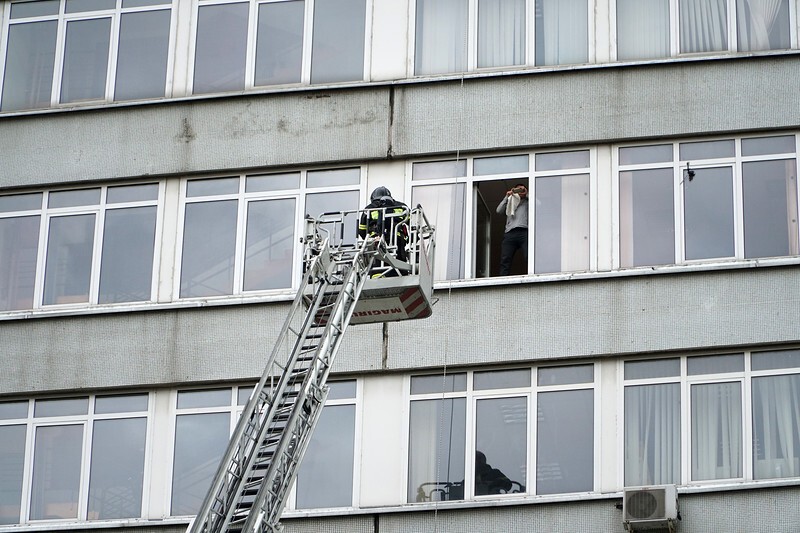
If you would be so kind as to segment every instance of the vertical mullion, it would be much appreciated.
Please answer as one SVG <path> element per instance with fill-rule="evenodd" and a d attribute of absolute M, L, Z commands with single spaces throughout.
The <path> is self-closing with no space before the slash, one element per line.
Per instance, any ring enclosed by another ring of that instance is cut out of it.
<path fill-rule="evenodd" d="M 249 8 L 247 32 L 247 40 L 245 64 L 245 72 L 244 89 L 252 89 L 254 85 L 255 68 L 258 21 L 258 17 L 260 4 L 256 1 L 249 0 Z"/>
<path fill-rule="evenodd" d="M 466 33 L 467 47 L 466 69 L 468 72 L 477 70 L 478 66 L 478 33 L 479 29 L 478 12 L 478 4 L 479 0 L 468 0 L 467 26 Z"/>
<path fill-rule="evenodd" d="M 84 422 L 84 444 L 81 459 L 82 463 L 81 468 L 81 475 L 79 487 L 78 506 L 78 520 L 88 520 L 88 496 L 91 466 L 91 459 L 94 424 L 94 407 L 96 396 L 92 394 L 89 398 L 89 410 L 86 422 Z"/>
<path fill-rule="evenodd" d="M 248 202 L 244 194 L 246 180 L 246 176 L 240 176 L 239 181 L 239 192 L 237 196 L 237 226 L 235 240 L 236 238 L 233 261 L 233 282 L 232 295 L 238 295 L 244 292 L 243 288 L 245 256 L 246 250 L 245 242 L 247 233 L 247 214 L 249 207 Z M 233 401 L 235 403 L 235 397 Z"/>
<path fill-rule="evenodd" d="M 734 232 L 734 259 L 745 259 L 744 215 L 745 208 L 744 204 L 743 171 L 741 152 L 741 138 L 737 137 L 734 139 L 735 147 L 734 162 L 732 166 L 733 194 Z"/>
<path fill-rule="evenodd" d="M 679 143 L 673 143 L 673 167 L 674 185 L 675 241 L 675 250 L 676 264 L 682 264 L 686 262 L 685 251 L 685 229 L 684 196 L 683 171 L 679 157 Z"/>
<path fill-rule="evenodd" d="M 34 456 L 34 441 L 33 411 L 34 401 L 28 399 L 28 412 L 26 420 L 26 436 L 24 454 L 23 472 L 22 493 L 20 505 L 20 524 L 24 524 L 28 522 L 29 516 L 30 495 L 32 490 L 32 475 Z"/>
<path fill-rule="evenodd" d="M 96 215 L 94 230 L 92 256 L 92 262 L 90 274 L 90 279 L 88 303 L 91 305 L 99 303 L 99 289 L 102 253 L 102 246 L 105 227 L 105 216 L 107 212 L 106 204 L 107 186 L 101 187 L 101 197 L 100 204 L 94 211 Z"/>
<path fill-rule="evenodd" d="M 313 34 L 314 0 L 304 0 L 304 17 L 302 46 L 301 75 L 301 84 L 311 84 L 311 79 L 312 45 Z"/>
<path fill-rule="evenodd" d="M 51 91 L 51 107 L 57 106 L 60 102 L 61 86 L 63 74 L 63 67 L 67 26 L 65 18 L 65 0 L 61 0 L 58 20 L 54 64 L 54 70 Z"/>
<path fill-rule="evenodd" d="M 121 35 L 121 0 L 117 0 L 117 5 L 115 10 L 111 17 L 112 18 L 109 39 L 109 51 L 107 65 L 105 100 L 108 102 L 113 102 L 116 83 L 117 61 L 118 56 L 119 42 Z"/>

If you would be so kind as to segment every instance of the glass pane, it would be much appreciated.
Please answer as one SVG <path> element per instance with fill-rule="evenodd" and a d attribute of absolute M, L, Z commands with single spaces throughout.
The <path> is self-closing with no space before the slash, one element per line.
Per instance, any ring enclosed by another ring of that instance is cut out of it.
<path fill-rule="evenodd" d="M 0 426 L 0 470 L 3 474 L 0 478 L 0 525 L 20 524 L 20 518 L 26 438 L 26 425 L 15 425 L 13 426 Z"/>
<path fill-rule="evenodd" d="M 254 386 L 249 386 L 245 387 L 239 387 L 237 394 L 237 405 L 241 406 L 246 404 L 249 400 L 252 393 L 255 388 Z"/>
<path fill-rule="evenodd" d="M 231 405 L 231 389 L 225 388 L 223 389 L 188 391 L 179 391 L 177 398 L 177 409 L 185 409 L 211 407 L 223 407 Z"/>
<path fill-rule="evenodd" d="M 233 4 L 207 5 L 199 7 L 195 56 L 193 94 L 216 92 L 243 90 L 245 82 L 245 68 L 247 45 L 249 3 L 235 3 Z"/>
<path fill-rule="evenodd" d="M 50 105 L 55 57 L 56 39 L 58 21 L 43 21 L 9 26 L 2 100 L 0 107 L 1 111 L 13 111 L 23 109 L 44 108 Z M 30 2 L 29 4 L 44 4 L 47 2 Z M 17 6 L 25 4 L 13 4 Z"/>
<path fill-rule="evenodd" d="M 28 401 L 13 401 L 9 402 L 4 402 L 0 403 L 0 420 L 18 419 L 27 417 L 28 409 Z"/>
<path fill-rule="evenodd" d="M 466 400 L 463 398 L 451 399 L 416 401 L 411 402 L 410 411 L 408 502 L 440 501 L 445 500 L 464 500 L 464 474 L 466 430 Z"/>
<path fill-rule="evenodd" d="M 682 53 L 692 53 L 716 51 L 728 50 L 727 6 L 727 2 L 718 0 L 679 0 L 680 49 Z"/>
<path fill-rule="evenodd" d="M 685 143 L 680 143 L 679 147 L 680 161 L 690 161 L 730 157 L 734 156 L 735 145 L 733 140 L 722 140 L 718 141 L 709 141 Z"/>
<path fill-rule="evenodd" d="M 88 520 L 141 517 L 145 453 L 145 442 L 147 423 L 147 418 L 132 418 L 128 419 L 106 420 L 95 421 L 93 429 L 88 501 Z"/>
<path fill-rule="evenodd" d="M 238 200 L 223 201 L 187 204 L 184 225 L 184 233 L 181 269 L 181 282 L 180 297 L 192 297 L 227 295 L 233 293 L 233 272 L 237 225 Z"/>
<path fill-rule="evenodd" d="M 355 438 L 355 406 L 350 405 L 324 407 L 321 416 L 313 433 L 297 475 L 296 507 L 300 509 L 342 507 L 352 506 Z"/>
<path fill-rule="evenodd" d="M 126 13 L 121 16 L 116 78 L 115 85 L 115 101 L 125 100 L 163 97 L 165 94 L 171 13 L 169 9 L 136 13 Z"/>
<path fill-rule="evenodd" d="M 37 260 L 39 241 L 40 217 L 36 216 L 5 218 L 0 219 L 0 311 L 27 309 L 33 308 L 34 287 L 36 278 Z"/>
<path fill-rule="evenodd" d="M 690 357 L 687 360 L 687 369 L 688 375 L 698 375 L 735 372 L 744 372 L 744 354 L 739 354 L 733 354 Z"/>
<path fill-rule="evenodd" d="M 246 176 L 245 192 L 250 193 L 276 191 L 296 189 L 300 187 L 300 173 L 288 173 L 284 174 L 274 174 L 255 176 Z M 281 5 L 279 4 L 262 4 L 265 5 Z"/>
<path fill-rule="evenodd" d="M 5 196 L 0 196 L 0 213 L 5 213 L 30 210 L 37 210 L 41 208 L 42 204 L 42 193 L 31 193 L 29 194 L 25 194 Z"/>
<path fill-rule="evenodd" d="M 40 1 L 17 2 L 11 4 L 11 19 L 40 16 L 57 15 L 60 7 L 60 0 L 38 0 Z"/>
<path fill-rule="evenodd" d="M 779 351 L 774 351 L 756 352 L 752 354 L 751 363 L 752 370 L 756 371 L 786 368 L 795 368 L 800 367 L 800 350 L 781 350 Z"/>
<path fill-rule="evenodd" d="M 483 390 L 504 388 L 529 387 L 531 383 L 531 373 L 530 369 L 516 369 L 514 370 L 508 370 L 485 372 L 475 372 L 473 378 L 473 388 L 476 390 Z"/>
<path fill-rule="evenodd" d="M 101 188 L 94 188 L 92 189 L 86 189 L 51 192 L 48 196 L 48 208 L 60 208 L 82 206 L 87 206 L 98 205 L 100 202 Z"/>
<path fill-rule="evenodd" d="M 737 382 L 697 385 L 691 386 L 691 433 L 691 447 L 692 455 L 691 468 L 692 480 L 738 478 L 742 477 L 743 454 L 741 384 Z"/>
<path fill-rule="evenodd" d="M 230 432 L 230 413 L 212 413 L 209 414 L 181 415 L 176 417 L 175 440 L 175 449 L 172 484 L 171 515 L 176 516 L 196 514 L 200 507 L 227 446 Z"/>
<path fill-rule="evenodd" d="M 123 186 L 109 187 L 107 193 L 107 204 L 119 203 L 145 201 L 155 201 L 158 197 L 158 184 L 150 184 Z"/>
<path fill-rule="evenodd" d="M 789 1 L 785 0 L 760 1 L 744 0 L 736 0 L 738 47 L 740 51 L 749 51 L 786 49 L 791 48 Z"/>
<path fill-rule="evenodd" d="M 565 366 L 538 368 L 537 384 L 540 386 L 546 386 L 587 383 L 592 383 L 594 379 L 593 373 L 594 367 L 591 363 L 586 365 Z"/>
<path fill-rule="evenodd" d="M 80 487 L 83 432 L 83 425 L 67 425 L 62 426 L 39 427 L 36 431 L 34 454 L 33 475 L 31 491 L 30 520 L 59 519 L 77 519 Z"/>
<path fill-rule="evenodd" d="M 465 184 L 450 184 L 412 188 L 412 205 L 422 205 L 427 219 L 436 229 L 436 241 L 434 275 L 434 280 L 461 279 L 465 276 L 464 239 L 465 210 L 466 206 L 465 195 Z"/>
<path fill-rule="evenodd" d="M 672 145 L 655 145 L 652 146 L 624 147 L 619 149 L 619 164 L 624 165 L 647 164 L 651 163 L 670 162 L 673 160 L 673 149 Z M 642 0 L 633 0 L 633 3 L 638 3 Z M 646 4 L 646 2 L 641 3 Z"/>
<path fill-rule="evenodd" d="M 590 183 L 588 175 L 536 177 L 535 247 L 534 266 L 536 273 L 580 271 L 589 269 L 590 233 Z"/>
<path fill-rule="evenodd" d="M 358 185 L 360 182 L 360 175 L 361 173 L 359 168 L 351 168 L 347 169 L 340 169 L 313 171 L 307 172 L 307 185 L 309 188 L 347 185 Z"/>
<path fill-rule="evenodd" d="M 680 383 L 625 387 L 624 423 L 625 441 L 625 486 L 637 486 L 671 484 L 680 484 Z"/>
<path fill-rule="evenodd" d="M 148 407 L 148 394 L 137 394 L 135 395 L 125 395 L 103 396 L 98 396 L 95 401 L 95 408 L 94 413 L 99 414 L 134 412 L 146 411 Z"/>
<path fill-rule="evenodd" d="M 457 373 L 457 374 L 414 376 L 411 377 L 411 394 L 423 394 L 466 391 L 466 373 Z"/>
<path fill-rule="evenodd" d="M 293 256 L 295 239 L 296 199 L 280 199 L 248 203 L 245 251 L 244 291 L 290 288 L 292 284 L 293 264 Z"/>
<path fill-rule="evenodd" d="M 593 390 L 576 390 L 539 393 L 537 397 L 538 409 L 536 494 L 552 494 L 591 491 L 594 487 L 594 441 Z"/>
<path fill-rule="evenodd" d="M 171 0 L 122 0 L 122 9 L 158 5 L 171 4 Z"/>
<path fill-rule="evenodd" d="M 466 160 L 457 160 L 455 161 L 442 161 L 419 163 L 412 163 L 412 179 L 417 180 L 423 180 L 445 178 L 461 177 L 466 176 Z"/>
<path fill-rule="evenodd" d="M 746 162 L 742 164 L 742 176 L 744 211 L 744 235 L 745 257 L 750 258 L 797 255 L 798 249 L 796 161 L 792 159 L 786 160 L 755 162 Z"/>
<path fill-rule="evenodd" d="M 626 171 L 620 172 L 619 194 L 620 224 L 620 263 L 622 267 L 629 267 L 673 264 L 675 260 L 675 234 L 673 169 L 661 169 Z"/>
<path fill-rule="evenodd" d="M 60 101 L 64 103 L 101 99 L 105 98 L 105 92 L 108 64 L 109 43 L 111 27 L 111 18 L 72 21 L 67 23 L 66 37 Z"/>
<path fill-rule="evenodd" d="M 72 13 L 92 11 L 115 9 L 116 5 L 116 0 L 66 0 L 65 7 L 65 13 Z"/>
<path fill-rule="evenodd" d="M 526 21 L 525 0 L 478 0 L 478 54 L 477 59 L 479 68 L 488 67 L 498 67 L 514 65 L 521 65 L 525 63 L 525 49 Z"/>
<path fill-rule="evenodd" d="M 304 13 L 305 7 L 303 1 L 285 2 L 259 4 L 256 53 L 255 80 L 255 86 L 278 84 L 295 83 L 301 82 Z"/>
<path fill-rule="evenodd" d="M 186 185 L 186 197 L 196 197 L 234 194 L 238 194 L 240 181 L 240 177 L 232 177 L 230 178 L 221 178 L 207 179 L 189 180 Z"/>
<path fill-rule="evenodd" d="M 329 400 L 348 399 L 354 399 L 356 396 L 356 386 L 357 382 L 354 380 L 347 380 L 349 381 L 328 382 L 329 389 L 330 388 L 327 399 Z"/>
<path fill-rule="evenodd" d="M 518 155 L 516 156 L 490 157 L 484 158 L 475 158 L 473 162 L 473 174 L 477 176 L 480 175 L 506 174 L 513 173 L 526 173 L 529 169 L 528 155 Z"/>
<path fill-rule="evenodd" d="M 34 417 L 50 417 L 61 416 L 84 415 L 88 413 L 88 398 L 73 398 L 71 399 L 36 400 L 34 407 Z"/>
<path fill-rule="evenodd" d="M 690 260 L 729 257 L 733 257 L 735 252 L 734 245 L 733 183 L 731 167 L 696 169 L 694 179 L 689 179 L 684 171 L 683 185 L 685 208 L 685 257 Z"/>
<path fill-rule="evenodd" d="M 541 154 L 536 154 L 535 159 L 535 166 L 537 171 L 547 171 L 580 168 L 585 168 L 589 167 L 589 150 L 581 151 L 549 153 Z"/>
<path fill-rule="evenodd" d="M 670 53 L 670 29 L 669 0 L 616 0 L 617 40 L 617 60 L 632 60 L 668 57 Z"/>
<path fill-rule="evenodd" d="M 89 302 L 89 294 L 94 242 L 95 214 L 55 217 L 50 219 L 49 239 L 47 247 L 43 303 L 46 305 L 59 304 L 80 303 Z"/>
<path fill-rule="evenodd" d="M 644 361 L 626 361 L 624 364 L 624 379 L 643 379 L 667 377 L 676 377 L 680 376 L 680 359 L 676 358 L 664 359 Z"/>
<path fill-rule="evenodd" d="M 800 375 L 753 378 L 753 449 L 754 479 L 762 479 L 796 477 L 800 476 Z"/>
<path fill-rule="evenodd" d="M 795 137 L 791 135 L 786 136 L 766 137 L 742 139 L 742 156 L 754 156 L 772 154 L 795 153 Z"/>
<path fill-rule="evenodd" d="M 344 191 L 340 192 L 332 192 L 309 194 L 306 197 L 306 214 L 316 218 L 324 213 L 346 211 L 355 211 L 344 218 L 343 224 L 345 232 L 343 242 L 351 244 L 356 243 L 356 234 L 358 226 L 358 217 L 356 211 L 358 209 L 359 195 L 359 191 Z"/>
<path fill-rule="evenodd" d="M 527 425 L 527 404 L 529 400 L 525 397 L 480 400 L 476 401 L 476 424 L 475 435 L 476 441 L 475 478 L 474 495 L 502 494 L 526 492 L 528 430 Z"/>
<path fill-rule="evenodd" d="M 366 17 L 366 0 L 315 0 L 314 11 L 311 68 L 311 83 L 320 83 L 363 80 L 364 74 L 364 56 Z"/>
<path fill-rule="evenodd" d="M 466 71 L 467 64 L 468 0 L 416 0 L 415 53 L 415 75 L 436 74 Z"/>
<path fill-rule="evenodd" d="M 588 14 L 589 10 L 586 0 L 536 0 L 535 7 L 536 65 L 556 65 L 580 63 L 588 63 Z"/>
<path fill-rule="evenodd" d="M 152 279 L 155 244 L 155 233 L 157 210 L 156 206 L 142 207 L 110 210 L 106 211 L 98 302 L 101 304 L 150 300 L 152 296 Z"/>

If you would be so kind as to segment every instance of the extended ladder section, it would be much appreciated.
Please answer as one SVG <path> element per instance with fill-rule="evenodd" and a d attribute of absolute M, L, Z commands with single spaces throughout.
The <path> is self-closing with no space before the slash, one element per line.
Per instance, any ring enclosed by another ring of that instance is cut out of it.
<path fill-rule="evenodd" d="M 396 244 L 389 243 L 381 236 L 372 236 L 349 245 L 325 227 L 332 224 L 342 236 L 342 227 L 352 212 L 308 220 L 305 238 L 305 265 L 302 283 L 261 378 L 243 411 L 204 502 L 189 529 L 190 533 L 256 533 L 280 531 L 279 519 L 302 458 L 321 413 L 328 393 L 326 381 L 346 328 L 350 322 L 366 283 L 372 276 L 385 274 L 387 264 L 394 269 L 399 268 L 406 275 L 387 279 L 403 280 L 419 267 L 411 265 L 420 261 L 419 251 L 410 249 L 406 261 L 396 261 Z M 420 208 L 411 211 L 408 248 L 423 248 L 432 266 L 433 232 Z M 383 315 L 384 321 L 397 320 L 389 315 Z"/>

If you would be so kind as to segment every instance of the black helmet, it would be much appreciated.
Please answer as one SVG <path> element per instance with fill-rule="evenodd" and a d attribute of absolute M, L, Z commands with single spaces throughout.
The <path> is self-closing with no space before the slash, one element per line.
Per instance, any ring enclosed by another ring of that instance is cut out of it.
<path fill-rule="evenodd" d="M 391 197 L 391 194 L 387 187 L 380 186 L 375 189 L 371 194 L 370 200 L 373 201 L 377 200 L 383 197 Z"/>

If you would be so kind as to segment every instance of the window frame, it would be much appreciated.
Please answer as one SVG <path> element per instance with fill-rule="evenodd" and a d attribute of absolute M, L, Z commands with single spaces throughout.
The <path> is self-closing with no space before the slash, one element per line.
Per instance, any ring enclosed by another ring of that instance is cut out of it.
<path fill-rule="evenodd" d="M 161 99 L 172 95 L 174 83 L 175 51 L 177 43 L 177 16 L 180 0 L 166 0 L 164 4 L 122 8 L 122 0 L 117 0 L 114 9 L 96 10 L 66 13 L 66 0 L 60 0 L 58 13 L 54 15 L 42 15 L 17 19 L 12 19 L 10 15 L 12 1 L 5 2 L 0 10 L 0 83 L 0 99 L 2 95 L 8 50 L 9 29 L 11 25 L 50 21 L 57 21 L 53 74 L 50 90 L 49 105 L 42 107 L 24 108 L 17 110 L 0 111 L 0 113 L 12 113 L 41 109 L 70 107 L 118 102 L 132 101 L 128 99 L 115 100 L 121 22 L 123 15 L 130 13 L 140 13 L 160 11 L 170 11 L 169 30 L 167 38 L 165 85 L 163 93 L 159 96 L 143 98 L 144 100 Z M 61 102 L 65 55 L 66 34 L 68 23 L 83 20 L 97 20 L 110 17 L 111 23 L 103 97 L 69 102 Z"/>
<path fill-rule="evenodd" d="M 156 302 L 163 235 L 165 199 L 165 185 L 163 181 L 147 181 L 130 183 L 115 183 L 74 188 L 47 189 L 34 191 L 12 192 L 9 196 L 20 194 L 41 193 L 41 203 L 38 208 L 0 213 L 0 219 L 9 219 L 32 216 L 39 216 L 38 243 L 32 309 L 16 309 L 0 312 L 0 314 L 14 314 L 33 311 L 69 309 L 77 309 L 91 307 L 117 307 Z M 143 207 L 155 207 L 153 262 L 151 266 L 150 295 L 147 300 L 136 300 L 125 302 L 99 303 L 101 273 L 103 254 L 103 243 L 105 232 L 106 214 L 112 211 L 138 208 Z M 65 217 L 88 215 L 94 216 L 92 243 L 92 255 L 87 301 L 44 304 L 48 250 L 50 250 L 50 223 L 54 218 Z M 140 185 L 157 185 L 156 199 L 115 202 L 109 203 L 107 199 L 109 190 L 116 187 L 135 186 Z M 97 203 L 65 207 L 49 207 L 50 194 L 98 189 L 100 198 Z"/>
<path fill-rule="evenodd" d="M 669 50 L 667 55 L 658 57 L 637 59 L 619 59 L 619 49 L 618 0 L 609 0 L 610 18 L 609 16 L 611 56 L 613 61 L 628 62 L 674 59 L 707 55 L 734 54 L 757 54 L 784 51 L 798 48 L 797 15 L 796 1 L 788 0 L 789 19 L 787 23 L 790 42 L 788 50 L 783 48 L 749 51 L 739 49 L 738 26 L 738 14 L 735 0 L 726 0 L 727 16 L 726 24 L 728 44 L 726 49 L 717 51 L 683 52 L 680 48 L 680 21 L 679 6 L 680 0 L 668 0 L 669 18 L 667 31 L 669 35 Z"/>
<path fill-rule="evenodd" d="M 16 527 L 43 524 L 58 524 L 80 522 L 91 524 L 103 520 L 133 520 L 147 518 L 150 505 L 149 496 L 152 477 L 152 452 L 155 421 L 155 395 L 151 392 L 134 390 L 120 393 L 56 396 L 47 396 L 20 400 L 28 403 L 26 416 L 22 418 L 0 419 L 0 427 L 7 426 L 24 425 L 26 429 L 22 482 L 22 493 L 19 524 L 0 527 Z M 139 517 L 130 518 L 94 519 L 88 518 L 88 511 L 94 428 L 96 421 L 111 420 L 141 419 L 145 418 L 144 453 L 141 504 Z M 42 519 L 30 519 L 31 511 L 37 428 L 63 426 L 82 426 L 80 477 L 77 506 L 77 518 Z M 87 414 L 43 416 L 34 416 L 35 402 L 43 400 L 63 400 L 87 398 Z M 97 398 L 120 396 L 143 395 L 147 397 L 147 409 L 142 411 L 127 411 L 101 414 L 94 412 Z"/>
<path fill-rule="evenodd" d="M 411 402 L 465 398 L 466 419 L 463 499 L 450 500 L 464 505 L 481 501 L 514 498 L 567 497 L 585 494 L 593 494 L 600 491 L 601 461 L 597 460 L 601 445 L 601 391 L 603 387 L 600 377 L 600 363 L 596 361 L 576 361 L 565 364 L 545 364 L 530 366 L 497 367 L 466 370 L 447 370 L 447 375 L 466 374 L 466 388 L 462 391 L 411 393 L 411 381 L 413 377 L 442 376 L 442 373 L 411 373 L 404 376 L 407 405 L 404 423 L 405 437 L 403 449 L 403 481 L 405 505 L 423 505 L 438 501 L 431 499 L 427 501 L 408 501 L 411 462 L 410 451 L 411 417 Z M 592 487 L 589 491 L 537 494 L 538 397 L 540 393 L 579 391 L 591 390 L 593 404 L 592 411 Z M 526 407 L 527 440 L 526 445 L 526 480 L 511 479 L 520 483 L 525 490 L 518 493 L 475 495 L 475 467 L 477 420 L 477 405 L 480 400 L 524 398 Z M 529 370 L 531 383 L 527 386 L 505 387 L 476 390 L 474 386 L 474 374 L 505 370 Z M 538 385 L 539 369 L 563 368 L 589 366 L 593 369 L 591 381 L 551 385 Z"/>
<path fill-rule="evenodd" d="M 681 433 L 680 437 L 679 478 L 674 484 L 684 487 L 710 487 L 735 484 L 760 484 L 794 480 L 799 478 L 788 476 L 777 478 L 755 478 L 754 462 L 753 379 L 765 377 L 800 376 L 800 366 L 779 368 L 764 370 L 752 370 L 752 355 L 765 352 L 797 351 L 797 348 L 776 348 L 760 347 L 741 351 L 727 351 L 699 354 L 666 355 L 661 357 L 619 358 L 618 363 L 618 379 L 620 384 L 617 402 L 617 408 L 622 421 L 617 431 L 617 440 L 619 448 L 618 486 L 625 487 L 625 391 L 627 387 L 663 384 L 679 384 L 680 388 L 679 424 Z M 706 479 L 693 479 L 692 474 L 692 387 L 696 385 L 721 384 L 740 383 L 740 391 L 742 458 L 742 476 L 726 478 Z M 736 371 L 688 375 L 688 360 L 694 357 L 743 354 L 743 370 Z M 636 378 L 626 379 L 624 375 L 625 363 L 666 360 L 680 358 L 680 369 L 678 375 L 654 378 Z"/>
<path fill-rule="evenodd" d="M 648 143 L 629 143 L 612 145 L 612 167 L 611 171 L 612 193 L 612 270 L 652 269 L 653 268 L 750 261 L 788 257 L 797 257 L 797 254 L 759 257 L 747 257 L 745 246 L 745 208 L 743 166 L 748 163 L 791 160 L 795 161 L 795 172 L 800 166 L 800 135 L 794 132 L 771 132 L 766 135 L 737 135 L 713 137 L 698 139 L 690 138 Z M 623 266 L 622 254 L 623 242 L 622 232 L 621 173 L 657 169 L 672 169 L 674 250 L 673 263 L 655 265 Z M 731 168 L 733 221 L 732 225 L 734 252 L 732 256 L 687 259 L 686 196 L 685 188 L 689 170 L 693 171 L 719 168 Z M 681 146 L 698 142 L 711 142 L 715 141 L 733 141 L 734 153 L 730 156 L 690 160 L 682 159 L 680 153 Z M 672 161 L 652 163 L 620 164 L 620 149 L 670 145 L 672 149 Z M 778 152 L 761 155 L 742 155 L 742 141 L 758 139 L 767 139 L 774 137 L 794 137 L 795 152 Z M 795 223 L 795 232 L 790 237 L 789 249 L 800 241 L 800 225 Z M 795 180 L 795 205 L 800 205 L 800 188 Z"/>
<path fill-rule="evenodd" d="M 173 302 L 215 299 L 228 299 L 263 294 L 278 294 L 293 295 L 297 289 L 302 275 L 299 267 L 302 261 L 303 247 L 298 238 L 303 235 L 305 220 L 300 214 L 305 213 L 309 196 L 321 193 L 356 192 L 360 202 L 363 197 L 367 171 L 364 164 L 350 166 L 292 169 L 242 174 L 225 174 L 181 179 L 178 203 L 177 228 L 175 246 L 175 267 L 171 292 Z M 194 204 L 227 201 L 237 201 L 236 234 L 233 263 L 233 289 L 231 294 L 208 296 L 181 296 L 186 210 L 187 205 Z M 291 283 L 289 287 L 270 289 L 244 290 L 243 286 L 248 207 L 250 203 L 265 200 L 281 200 L 292 198 L 295 202 L 294 231 L 291 274 Z M 281 175 L 298 174 L 299 187 L 261 192 L 246 192 L 247 177 Z M 238 192 L 234 193 L 187 197 L 188 182 L 234 178 L 239 179 Z M 338 170 L 358 170 L 359 178 L 358 184 L 309 186 L 307 182 L 308 174 L 317 171 L 335 171 Z"/>
<path fill-rule="evenodd" d="M 246 49 L 246 56 L 244 60 L 244 84 L 241 90 L 246 91 L 275 87 L 312 86 L 311 78 L 314 24 L 314 14 L 315 0 L 303 0 L 303 29 L 300 74 L 300 81 L 278 84 L 255 85 L 255 78 L 259 7 L 265 4 L 291 2 L 296 0 L 192 0 L 187 67 L 186 93 L 199 95 L 223 93 L 228 91 L 214 91 L 198 93 L 194 91 L 195 81 L 196 59 L 198 44 L 198 28 L 200 8 L 207 6 L 248 3 L 248 11 Z M 362 75 L 361 79 L 345 82 L 322 82 L 314 85 L 322 85 L 365 82 L 369 81 L 369 74 L 371 55 L 371 18 L 374 0 L 365 0 L 364 49 Z"/>
<path fill-rule="evenodd" d="M 536 63 L 536 0 L 524 0 L 525 10 L 524 61 L 516 65 L 509 65 L 485 67 L 478 67 L 479 0 L 463 0 L 466 4 L 467 17 L 466 40 L 466 68 L 465 73 L 520 69 L 534 67 L 551 68 L 558 65 Z M 451 71 L 429 74 L 416 72 L 416 66 L 417 6 L 418 0 L 409 0 L 408 55 L 408 78 L 443 76 L 463 73 L 460 71 Z M 597 21 L 593 1 L 586 1 L 587 27 L 587 60 L 585 64 L 593 64 L 596 60 L 596 29 Z M 579 65 L 585 63 L 564 63 L 568 65 Z"/>
<path fill-rule="evenodd" d="M 440 157 L 408 161 L 406 169 L 406 197 L 413 199 L 414 190 L 421 187 L 443 185 L 456 185 L 463 184 L 465 207 L 461 240 L 463 248 L 461 259 L 464 263 L 464 277 L 444 278 L 433 277 L 435 282 L 474 281 L 481 279 L 502 278 L 498 276 L 477 277 L 476 224 L 476 210 L 478 202 L 476 195 L 476 188 L 479 184 L 487 182 L 514 182 L 518 180 L 528 180 L 528 200 L 533 204 L 536 197 L 536 178 L 561 177 L 583 175 L 588 177 L 589 194 L 587 218 L 589 223 L 588 264 L 586 269 L 553 273 L 535 273 L 536 219 L 537 210 L 533 206 L 529 211 L 528 234 L 528 259 L 526 277 L 541 277 L 585 272 L 589 273 L 596 272 L 598 268 L 598 198 L 599 194 L 598 171 L 598 149 L 594 146 L 588 147 L 574 147 L 564 150 L 544 150 L 525 152 L 484 153 L 466 156 L 458 155 L 448 158 Z M 524 172 L 485 174 L 475 175 L 474 170 L 474 160 L 505 157 L 528 156 L 528 170 Z M 554 170 L 536 170 L 536 155 L 547 155 L 568 154 L 577 152 L 588 152 L 589 166 Z M 437 163 L 454 163 L 464 161 L 467 170 L 463 176 L 436 178 L 427 178 L 413 179 L 414 164 Z M 426 213 L 430 221 L 436 226 L 435 218 L 430 210 Z M 497 205 L 486 205 L 493 214 Z M 437 236 L 437 241 L 446 238 L 440 232 Z M 499 243 L 497 243 L 497 253 L 499 258 Z"/>

